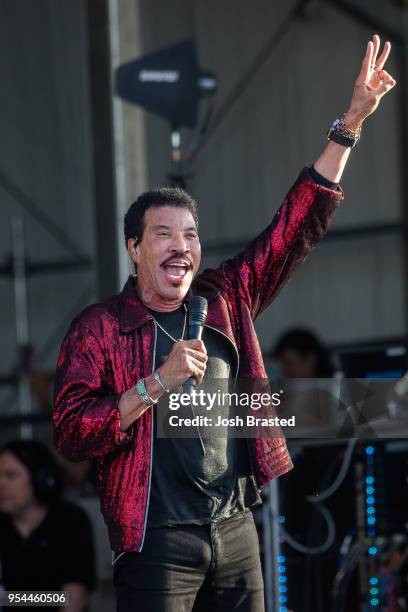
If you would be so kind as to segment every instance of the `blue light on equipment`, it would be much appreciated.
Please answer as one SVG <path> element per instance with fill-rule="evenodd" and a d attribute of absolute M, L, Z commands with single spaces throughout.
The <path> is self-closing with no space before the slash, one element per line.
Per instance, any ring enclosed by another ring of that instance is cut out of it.
<path fill-rule="evenodd" d="M 284 555 L 279 555 L 277 558 L 278 563 L 284 563 L 286 559 Z"/>
<path fill-rule="evenodd" d="M 286 571 L 286 567 L 281 565 L 279 566 L 278 567 L 278 572 L 281 573 L 285 573 Z"/>
<path fill-rule="evenodd" d="M 279 515 L 278 518 L 278 522 L 282 524 L 283 523 L 285 522 L 285 517 L 283 515 Z"/>
<path fill-rule="evenodd" d="M 375 473 L 375 459 L 374 455 L 375 451 L 375 446 L 367 446 L 365 449 L 366 456 L 365 463 L 368 474 L 365 478 L 366 487 L 365 490 L 366 495 L 365 499 L 366 503 L 366 531 L 369 538 L 376 538 L 376 516 L 375 478 L 373 474 Z M 380 604 L 379 590 L 379 578 L 375 576 L 368 577 L 370 587 L 369 592 L 369 609 L 377 608 Z M 377 546 L 373 545 L 368 547 L 368 552 L 370 556 L 375 556 L 379 550 Z"/>
<path fill-rule="evenodd" d="M 287 587 L 283 585 L 281 585 L 278 587 L 279 593 L 286 593 L 287 591 Z"/>
<path fill-rule="evenodd" d="M 285 583 L 287 580 L 286 576 L 280 576 L 279 575 L 278 580 L 280 583 Z"/>
<path fill-rule="evenodd" d="M 279 606 L 279 612 L 288 612 L 288 608 L 285 606 Z"/>
<path fill-rule="evenodd" d="M 286 603 L 287 601 L 287 597 L 285 596 L 279 596 L 279 603 Z"/>

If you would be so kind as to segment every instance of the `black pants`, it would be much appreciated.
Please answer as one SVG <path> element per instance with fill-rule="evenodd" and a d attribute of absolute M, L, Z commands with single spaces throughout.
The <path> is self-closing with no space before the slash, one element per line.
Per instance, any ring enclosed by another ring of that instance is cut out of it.
<path fill-rule="evenodd" d="M 125 553 L 114 564 L 114 582 L 118 612 L 228 612 L 232 610 L 243 612 L 264 612 L 263 583 L 259 551 L 259 543 L 252 512 L 248 510 L 214 524 L 157 528 L 147 530 L 142 552 Z"/>

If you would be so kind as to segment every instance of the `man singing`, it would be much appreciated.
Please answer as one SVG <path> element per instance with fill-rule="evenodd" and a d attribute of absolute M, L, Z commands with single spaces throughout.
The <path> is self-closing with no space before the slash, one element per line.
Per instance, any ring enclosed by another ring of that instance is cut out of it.
<path fill-rule="evenodd" d="M 271 302 L 299 264 L 324 235 L 343 195 L 339 182 L 351 148 L 358 142 L 363 121 L 376 110 L 382 96 L 394 87 L 396 81 L 383 69 L 391 47 L 387 41 L 379 54 L 380 40 L 376 34 L 368 45 L 348 111 L 330 127 L 326 149 L 314 165 L 303 170 L 268 227 L 239 254 L 217 267 L 198 274 L 201 256 L 196 202 L 181 189 L 163 188 L 143 193 L 130 207 L 125 216 L 125 240 L 136 274 L 130 277 L 119 295 L 85 309 L 73 322 L 62 344 L 57 366 L 54 419 L 56 446 L 65 458 L 74 462 L 92 458 L 96 463 L 102 511 L 108 529 L 114 557 L 114 581 L 119 612 L 241 611 L 261 612 L 264 608 L 263 585 L 257 536 L 250 507 L 260 503 L 260 487 L 293 467 L 283 437 L 245 439 L 220 438 L 188 439 L 157 437 L 157 401 L 170 390 L 178 389 L 192 376 L 198 384 L 211 379 L 264 379 L 266 374 L 253 321 Z M 186 304 L 193 295 L 204 296 L 209 303 L 203 341 L 187 339 Z"/>

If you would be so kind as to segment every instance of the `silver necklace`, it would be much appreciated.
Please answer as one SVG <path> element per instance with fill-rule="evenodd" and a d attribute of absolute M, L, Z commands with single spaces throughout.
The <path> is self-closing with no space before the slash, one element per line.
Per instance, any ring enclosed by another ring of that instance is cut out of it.
<path fill-rule="evenodd" d="M 152 316 L 153 319 L 158 326 L 163 332 L 165 334 L 175 343 L 180 341 L 184 339 L 184 335 L 186 327 L 187 317 L 187 309 L 185 304 L 183 304 L 185 312 L 184 317 L 184 321 L 182 333 L 181 337 L 179 339 L 175 339 L 172 335 L 163 328 L 161 324 L 157 321 L 153 315 Z M 201 447 L 203 454 L 206 455 L 206 451 L 204 443 L 201 434 L 199 426 L 197 425 L 197 429 Z M 190 404 L 193 416 L 194 417 L 196 416 L 193 405 L 190 401 Z"/>
<path fill-rule="evenodd" d="M 181 337 L 177 339 L 173 337 L 170 333 L 165 330 L 161 324 L 157 321 L 153 315 L 152 316 L 153 319 L 157 325 L 161 330 L 164 333 L 175 343 L 180 341 L 184 339 L 185 329 L 186 331 L 187 315 L 187 311 L 186 306 L 187 305 L 183 304 L 185 313 L 184 314 L 184 320 L 182 333 Z"/>

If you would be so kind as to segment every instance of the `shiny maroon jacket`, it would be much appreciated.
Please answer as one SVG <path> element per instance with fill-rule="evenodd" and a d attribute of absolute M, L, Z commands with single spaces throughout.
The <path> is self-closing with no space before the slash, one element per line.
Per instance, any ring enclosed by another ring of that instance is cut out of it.
<path fill-rule="evenodd" d="M 152 373 L 155 352 L 156 330 L 151 315 L 138 298 L 130 276 L 121 293 L 101 303 L 89 306 L 73 321 L 63 341 L 57 365 L 53 421 L 57 448 L 65 458 L 72 461 L 95 460 L 97 469 L 97 483 L 101 499 L 101 509 L 108 528 L 112 551 L 139 551 L 143 545 L 149 499 L 152 462 L 152 427 L 151 410 L 146 411 L 126 432 L 121 432 L 118 405 L 121 394 L 134 385 L 137 380 Z M 266 379 L 266 373 L 253 321 L 269 304 L 307 254 L 323 236 L 333 215 L 343 196 L 341 189 L 332 190 L 315 183 L 304 168 L 270 224 L 243 252 L 214 269 L 207 269 L 194 280 L 189 293 L 208 298 L 209 308 L 206 324 L 225 335 L 236 351 L 240 379 Z M 248 440 L 254 475 L 259 486 L 293 468 L 284 437 L 259 438 Z"/>

